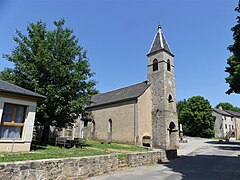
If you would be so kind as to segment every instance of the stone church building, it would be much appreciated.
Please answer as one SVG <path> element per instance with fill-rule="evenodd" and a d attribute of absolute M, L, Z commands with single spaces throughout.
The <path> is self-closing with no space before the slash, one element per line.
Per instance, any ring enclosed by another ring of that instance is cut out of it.
<path fill-rule="evenodd" d="M 148 65 L 148 80 L 133 85 L 93 96 L 91 103 L 86 109 L 87 111 L 91 112 L 91 118 L 83 117 L 78 119 L 74 127 L 73 131 L 69 134 L 67 129 L 63 130 L 64 135 L 69 135 L 82 138 L 84 137 L 96 139 L 108 142 L 116 142 L 129 143 L 139 145 L 143 145 L 147 142 L 154 148 L 173 149 L 178 148 L 179 144 L 178 119 L 176 109 L 176 93 L 174 71 L 174 56 L 170 49 L 160 26 L 159 26 L 156 33 L 149 51 L 147 55 Z"/>

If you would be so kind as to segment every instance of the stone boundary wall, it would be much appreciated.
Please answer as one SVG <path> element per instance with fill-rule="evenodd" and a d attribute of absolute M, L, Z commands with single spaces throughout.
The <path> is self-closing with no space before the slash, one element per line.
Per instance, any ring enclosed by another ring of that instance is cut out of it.
<path fill-rule="evenodd" d="M 163 150 L 155 150 L 157 151 L 141 152 L 127 154 L 127 161 L 128 167 L 148 166 L 150 165 L 159 164 L 162 162 L 165 162 L 167 159 L 166 152 Z"/>
<path fill-rule="evenodd" d="M 90 177 L 112 172 L 122 169 L 118 165 L 119 161 L 118 159 L 118 155 L 114 154 L 109 155 L 94 156 L 84 157 L 80 157 L 59 159 L 33 160 L 29 161 L 5 163 L 0 163 L 0 179 L 3 180 L 47 180 L 54 179 L 59 180 L 78 179 Z M 156 150 L 154 151 L 143 152 L 133 153 L 127 154 L 127 160 L 126 158 L 127 167 L 132 167 L 152 165 L 160 163 L 167 160 L 166 152 L 163 150 Z"/>

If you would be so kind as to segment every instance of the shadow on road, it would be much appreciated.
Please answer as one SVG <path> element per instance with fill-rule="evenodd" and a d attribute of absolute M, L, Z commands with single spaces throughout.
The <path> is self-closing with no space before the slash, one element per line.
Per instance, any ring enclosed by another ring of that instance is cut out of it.
<path fill-rule="evenodd" d="M 223 141 L 219 141 L 215 140 L 216 141 L 208 141 L 205 143 L 214 144 L 222 144 L 235 145 L 239 145 L 240 147 L 240 141 L 231 141 L 227 142 Z"/>
<path fill-rule="evenodd" d="M 181 173 L 183 179 L 195 180 L 198 179 L 204 180 L 209 179 L 219 179 L 217 180 L 226 179 L 239 179 L 240 177 L 240 157 L 221 156 L 203 155 L 199 155 L 195 156 L 185 156 L 175 161 L 170 162 L 163 165 L 171 169 L 175 172 Z"/>

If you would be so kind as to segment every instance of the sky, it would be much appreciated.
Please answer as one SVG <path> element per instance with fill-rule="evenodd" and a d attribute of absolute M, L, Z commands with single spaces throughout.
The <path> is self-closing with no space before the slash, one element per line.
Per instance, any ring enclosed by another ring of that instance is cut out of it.
<path fill-rule="evenodd" d="M 159 23 L 160 24 L 166 39 L 175 57 L 175 67 L 176 89 L 177 101 L 199 95 L 209 100 L 212 106 L 216 106 L 220 102 L 228 102 L 236 106 L 240 107 L 240 95 L 233 94 L 229 96 L 225 94 L 229 87 L 225 80 L 228 75 L 225 71 L 227 64 L 227 59 L 231 54 L 226 48 L 233 43 L 231 27 L 235 26 L 237 14 L 234 10 L 237 5 L 238 0 L 0 0 L 0 71 L 7 67 L 13 68 L 13 64 L 2 57 L 3 54 L 10 54 L 15 45 L 13 39 L 17 29 L 26 34 L 26 28 L 30 22 L 34 22 L 41 20 L 46 23 L 49 30 L 53 28 L 53 21 L 65 18 L 65 26 L 72 28 L 74 33 L 79 38 L 79 43 L 84 49 L 88 51 L 87 55 L 91 66 L 92 71 L 96 73 L 94 79 L 98 82 L 96 88 L 101 92 L 106 92 L 147 80 L 147 55 L 157 29 Z"/>

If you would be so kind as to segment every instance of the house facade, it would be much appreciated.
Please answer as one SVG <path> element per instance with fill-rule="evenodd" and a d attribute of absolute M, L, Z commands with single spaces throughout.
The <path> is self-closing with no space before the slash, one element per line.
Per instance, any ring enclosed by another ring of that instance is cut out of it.
<path fill-rule="evenodd" d="M 179 147 L 178 119 L 176 109 L 176 94 L 174 70 L 174 57 L 163 34 L 161 27 L 159 26 L 156 33 L 149 51 L 147 55 L 148 62 L 147 66 L 148 72 L 148 80 L 112 91 L 96 95 L 92 97 L 91 104 L 85 109 L 91 113 L 91 117 L 80 117 L 76 122 L 72 131 L 69 129 L 63 129 L 63 136 L 69 135 L 71 138 L 76 137 L 96 139 L 107 142 L 114 142 L 129 143 L 139 145 L 143 145 L 148 141 L 153 148 L 174 149 Z"/>
<path fill-rule="evenodd" d="M 33 130 L 35 117 L 37 101 L 42 100 L 46 97 L 22 88 L 8 83 L 0 80 L 0 121 L 1 119 L 0 128 L 0 151 L 9 152 L 30 151 Z"/>
<path fill-rule="evenodd" d="M 214 127 L 214 133 L 216 138 L 225 138 L 225 137 L 229 131 L 233 131 L 232 136 L 233 137 L 237 139 L 240 140 L 240 113 L 238 112 L 231 111 L 222 109 L 222 107 L 218 107 L 220 108 L 214 108 L 213 111 L 213 116 L 215 116 L 216 117 Z"/>

